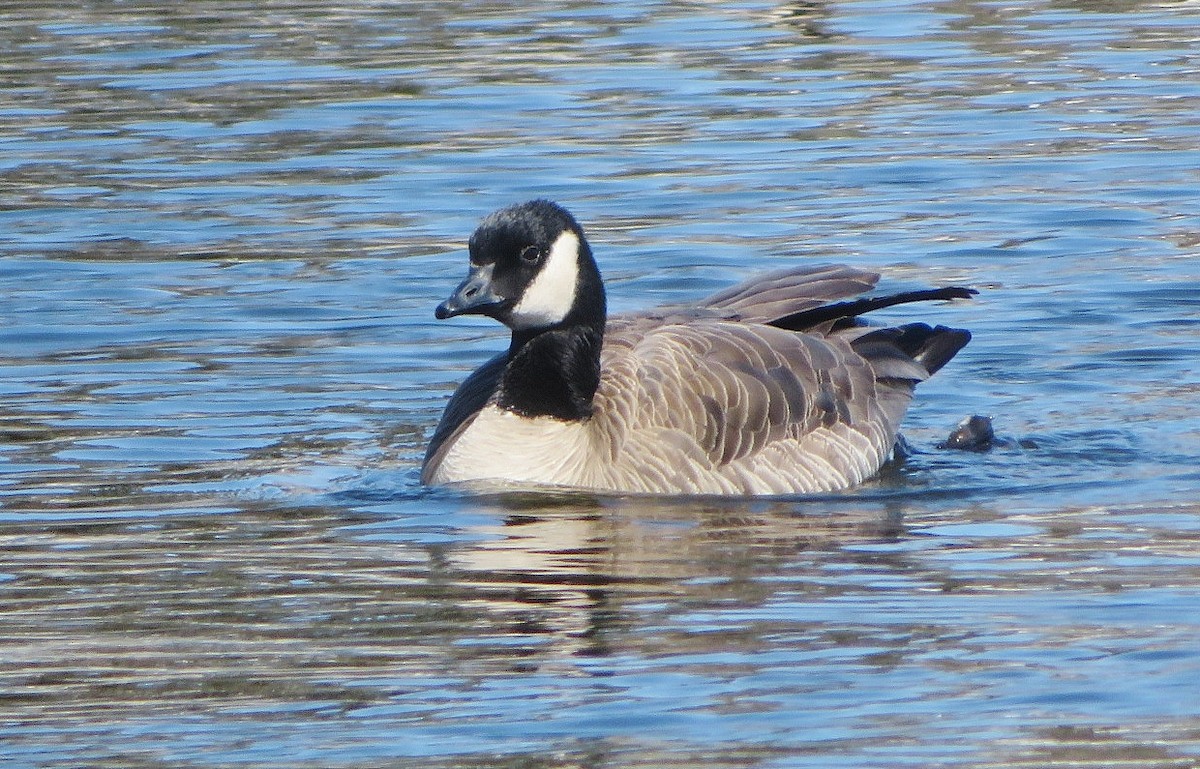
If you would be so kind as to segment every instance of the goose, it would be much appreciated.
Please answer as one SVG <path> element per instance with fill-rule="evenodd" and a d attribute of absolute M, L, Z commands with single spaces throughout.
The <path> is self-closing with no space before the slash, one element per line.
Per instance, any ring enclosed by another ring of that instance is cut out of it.
<path fill-rule="evenodd" d="M 875 287 L 879 274 L 842 265 L 808 265 L 767 273 L 708 297 L 693 307 L 671 307 L 607 317 L 605 287 L 582 228 L 567 210 L 546 199 L 506 207 L 485 217 L 469 240 L 469 275 L 435 311 L 436 319 L 472 314 L 493 318 L 512 330 L 509 348 L 478 368 L 454 391 L 430 439 L 420 475 L 424 485 L 462 484 L 509 488 L 564 487 L 619 494 L 694 495 L 790 495 L 844 490 L 871 478 L 891 455 L 915 386 L 945 365 L 971 338 L 969 331 L 917 323 L 882 328 L 864 325 L 860 314 L 908 302 L 968 298 L 974 289 L 949 287 L 851 299 Z"/>

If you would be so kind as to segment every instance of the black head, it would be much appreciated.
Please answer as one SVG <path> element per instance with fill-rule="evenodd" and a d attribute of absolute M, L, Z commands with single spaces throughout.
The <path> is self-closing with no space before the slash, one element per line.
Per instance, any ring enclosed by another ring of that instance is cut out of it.
<path fill-rule="evenodd" d="M 544 200 L 535 200 L 502 209 L 486 216 L 469 240 L 470 270 L 468 277 L 435 312 L 439 319 L 465 314 L 480 314 L 495 318 L 517 332 L 534 332 L 575 324 L 603 324 L 605 309 L 604 291 L 599 274 L 582 230 L 571 214 L 557 204 Z"/>

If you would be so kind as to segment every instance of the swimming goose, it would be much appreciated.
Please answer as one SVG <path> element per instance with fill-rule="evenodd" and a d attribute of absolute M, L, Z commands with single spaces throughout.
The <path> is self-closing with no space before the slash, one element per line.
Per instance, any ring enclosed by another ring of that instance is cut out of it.
<path fill-rule="evenodd" d="M 620 493 L 762 495 L 825 492 L 847 488 L 870 478 L 890 456 L 916 384 L 940 369 L 971 339 L 968 331 L 913 323 L 890 328 L 866 327 L 857 318 L 865 312 L 907 302 L 969 297 L 975 290 L 953 287 L 846 300 L 874 287 L 878 274 L 839 265 L 806 266 L 766 274 L 718 293 L 689 308 L 670 307 L 607 318 L 604 286 L 584 233 L 572 215 L 553 202 L 537 200 L 499 210 L 484 219 L 469 240 L 470 274 L 434 314 L 440 319 L 467 314 L 489 315 L 512 330 L 510 347 L 470 375 L 452 396 L 430 441 L 422 469 L 422 483 L 482 482 L 488 485 L 570 487 Z"/>

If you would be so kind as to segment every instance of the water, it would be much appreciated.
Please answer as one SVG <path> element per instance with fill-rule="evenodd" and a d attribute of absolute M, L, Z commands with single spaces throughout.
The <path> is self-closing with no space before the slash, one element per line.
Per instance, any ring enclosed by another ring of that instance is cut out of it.
<path fill-rule="evenodd" d="M 1200 765 L 1200 471 L 1200 173 L 1199 6 L 1188 2 L 559 3 L 156 3 L 137 1 L 72 7 L 34 2 L 0 7 L 0 366 L 0 755 L 17 767 L 920 767 Z M 431 310 L 464 274 L 464 238 L 488 210 L 535 195 L 559 199 L 586 224 L 618 310 L 695 298 L 758 271 L 809 259 L 882 269 L 891 288 L 957 283 L 982 289 L 976 302 L 882 312 L 972 328 L 975 341 L 923 389 L 904 429 L 915 454 L 860 490 L 812 499 L 709 502 L 528 495 L 473 497 L 417 485 L 422 444 L 456 382 L 505 341 L 495 327 L 469 320 L 436 323 Z M 988 454 L 939 452 L 934 445 L 970 413 L 991 414 L 1003 443 Z"/>

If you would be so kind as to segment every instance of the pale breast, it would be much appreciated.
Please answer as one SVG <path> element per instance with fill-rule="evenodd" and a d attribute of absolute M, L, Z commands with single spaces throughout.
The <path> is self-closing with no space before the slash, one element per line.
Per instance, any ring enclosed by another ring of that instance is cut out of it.
<path fill-rule="evenodd" d="M 500 409 L 493 404 L 486 406 L 443 447 L 440 461 L 426 481 L 433 484 L 484 481 L 520 484 L 587 486 L 587 470 L 592 453 L 586 423 L 570 422 L 547 417 L 528 418 Z"/>

